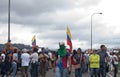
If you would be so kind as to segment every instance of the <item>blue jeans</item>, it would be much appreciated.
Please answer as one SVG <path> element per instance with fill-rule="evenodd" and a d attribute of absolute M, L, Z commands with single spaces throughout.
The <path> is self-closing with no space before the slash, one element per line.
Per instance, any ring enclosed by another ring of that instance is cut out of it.
<path fill-rule="evenodd" d="M 60 69 L 60 71 L 61 77 L 68 77 L 68 68 L 64 68 Z"/>
<path fill-rule="evenodd" d="M 60 71 L 59 67 L 56 67 L 55 69 L 56 73 L 56 77 L 60 77 Z"/>
<path fill-rule="evenodd" d="M 82 67 L 82 73 L 85 73 L 86 68 L 86 64 L 83 64 Z"/>
<path fill-rule="evenodd" d="M 96 76 L 94 77 L 98 77 L 99 69 L 97 68 L 90 68 L 90 73 L 91 77 Z"/>
<path fill-rule="evenodd" d="M 29 68 L 30 76 L 32 77 L 32 63 L 29 64 Z"/>
<path fill-rule="evenodd" d="M 5 62 L 2 62 L 1 65 L 1 73 L 2 77 L 4 77 L 4 76 L 6 73 Z"/>
<path fill-rule="evenodd" d="M 2 77 L 4 77 L 6 74 L 6 77 L 8 77 L 8 73 L 11 67 L 11 63 L 10 62 L 8 63 L 2 62 L 1 65 L 1 71 Z"/>
<path fill-rule="evenodd" d="M 38 77 L 38 62 L 34 62 L 36 63 L 31 63 L 31 72 L 32 70 L 31 74 L 32 76 L 30 77 Z"/>
<path fill-rule="evenodd" d="M 99 77 L 103 76 L 102 77 L 106 77 L 106 63 L 102 63 L 100 64 L 99 74 L 98 73 Z M 101 75 L 101 76 L 100 75 Z"/>
<path fill-rule="evenodd" d="M 75 69 L 75 77 L 82 77 L 82 72 L 83 72 L 82 68 L 78 69 Z"/>
<path fill-rule="evenodd" d="M 16 62 L 12 62 L 12 71 L 13 69 L 12 77 L 15 77 L 17 70 L 17 63 Z"/>
<path fill-rule="evenodd" d="M 114 77 L 117 77 L 118 71 L 118 64 L 114 64 Z"/>

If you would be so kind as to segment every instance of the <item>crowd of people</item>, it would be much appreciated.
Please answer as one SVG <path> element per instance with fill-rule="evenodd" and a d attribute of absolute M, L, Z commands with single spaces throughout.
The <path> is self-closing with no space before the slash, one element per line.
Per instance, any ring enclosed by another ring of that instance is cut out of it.
<path fill-rule="evenodd" d="M 1 51 L 0 54 L 0 68 L 1 76 L 4 77 L 6 74 L 6 77 L 8 77 L 11 73 L 12 77 L 16 77 L 17 71 L 21 71 L 21 77 L 46 77 L 46 74 L 49 69 L 50 67 L 54 73 L 56 77 L 70 77 L 71 73 L 73 70 L 75 71 L 74 76 L 77 77 L 82 77 L 82 74 L 89 71 L 90 77 L 106 77 L 107 72 L 111 71 L 114 67 L 114 77 L 117 77 L 118 72 L 118 68 L 119 58 L 118 54 L 114 52 L 107 53 L 107 47 L 104 46 L 106 45 L 101 45 L 100 48 L 100 50 L 94 50 L 94 49 L 90 52 L 82 52 L 82 49 L 80 48 L 76 49 L 78 50 L 73 50 L 72 52 L 68 49 L 66 49 L 64 42 L 60 42 L 59 45 L 59 49 L 56 51 L 50 52 L 46 52 L 44 48 L 42 48 L 41 52 L 38 53 L 38 48 L 33 48 L 33 50 L 29 50 L 25 49 L 20 50 L 16 48 L 12 49 L 12 47 L 10 43 L 7 43 L 6 46 L 5 50 Z"/>

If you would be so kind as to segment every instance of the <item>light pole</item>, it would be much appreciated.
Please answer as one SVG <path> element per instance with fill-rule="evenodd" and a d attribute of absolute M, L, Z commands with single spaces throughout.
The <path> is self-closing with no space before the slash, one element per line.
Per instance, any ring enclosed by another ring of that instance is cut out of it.
<path fill-rule="evenodd" d="M 91 16 L 91 51 L 92 49 L 92 19 L 94 15 L 99 14 L 103 14 L 101 12 L 99 13 L 93 13 Z"/>
<path fill-rule="evenodd" d="M 10 39 L 10 0 L 8 2 L 8 42 L 12 41 Z"/>

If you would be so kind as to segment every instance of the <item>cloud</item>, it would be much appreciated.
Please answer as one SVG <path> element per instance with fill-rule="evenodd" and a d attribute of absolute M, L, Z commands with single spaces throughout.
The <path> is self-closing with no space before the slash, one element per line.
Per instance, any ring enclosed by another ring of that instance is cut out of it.
<path fill-rule="evenodd" d="M 46 0 L 11 0 L 11 38 L 13 43 L 19 43 L 19 42 L 31 45 L 31 39 L 33 35 L 36 35 L 37 37 L 37 41 L 38 45 L 47 47 L 54 48 L 58 47 L 58 42 L 67 40 L 66 39 L 66 27 L 68 26 L 70 29 L 73 37 L 72 38 L 74 48 L 82 47 L 83 48 L 90 48 L 90 44 L 91 26 L 90 18 L 92 13 L 100 11 L 106 12 L 102 14 L 104 15 L 95 15 L 93 19 L 93 42 L 94 46 L 92 47 L 99 47 L 100 44 L 108 44 L 112 47 L 113 47 L 112 43 L 116 47 L 119 43 L 119 39 L 113 42 L 114 38 L 120 38 L 116 36 L 118 36 L 120 32 L 119 33 L 119 28 L 118 23 L 115 23 L 117 22 L 112 20 L 114 20 L 116 16 L 115 17 L 110 15 L 110 13 L 108 16 L 108 12 L 110 12 L 110 10 L 107 10 L 108 8 L 104 6 L 106 8 L 105 9 L 101 6 L 106 4 L 104 0 Z M 6 0 L 0 0 L 0 36 L 2 36 L 0 39 L 2 40 L 1 44 L 2 43 L 6 42 L 7 38 L 7 34 L 8 8 L 8 1 Z M 110 18 L 113 17 L 114 19 Z"/>
<path fill-rule="evenodd" d="M 21 1 L 23 0 L 17 0 L 13 1 L 11 0 L 11 22 L 15 23 L 16 24 L 28 24 L 26 23 L 30 24 L 34 24 L 39 22 L 38 21 L 40 22 L 42 18 L 45 22 L 46 19 L 46 22 L 48 18 L 48 20 L 51 19 L 52 19 L 50 13 L 56 14 L 54 13 L 59 12 L 60 17 L 63 13 L 63 17 L 65 15 L 68 13 L 70 13 L 70 11 L 69 11 L 65 14 L 64 12 L 62 12 L 64 13 L 60 12 L 60 10 L 64 11 L 69 10 L 73 9 L 77 7 L 76 2 L 79 3 L 81 3 L 79 4 L 83 7 L 80 8 L 91 5 L 97 5 L 95 4 L 100 2 L 98 1 L 92 0 L 91 2 L 86 0 L 82 0 L 79 2 L 79 0 L 46 0 L 48 1 L 42 0 L 27 0 Z M 1 16 L 2 14 L 3 18 L 1 18 L 1 22 L 3 20 L 4 16 L 5 16 L 6 17 L 8 9 L 8 1 L 4 0 L 2 0 L 0 4 L 0 14 Z M 84 4 L 86 6 L 83 6 Z M 31 23 L 29 22 L 32 21 Z M 41 23 L 42 25 L 42 22 Z"/>

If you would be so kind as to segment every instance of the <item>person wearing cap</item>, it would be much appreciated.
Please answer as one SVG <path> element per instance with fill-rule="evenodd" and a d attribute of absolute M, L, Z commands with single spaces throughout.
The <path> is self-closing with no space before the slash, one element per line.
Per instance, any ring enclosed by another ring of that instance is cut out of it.
<path fill-rule="evenodd" d="M 21 76 L 24 77 L 30 77 L 28 75 L 28 71 L 30 59 L 30 55 L 26 52 L 29 50 L 25 49 L 21 50 L 24 52 L 21 54 Z"/>
<path fill-rule="evenodd" d="M 101 45 L 100 48 L 101 49 L 98 53 L 100 57 L 100 63 L 99 76 L 100 77 L 100 74 L 102 77 L 106 77 L 106 66 L 109 60 L 109 58 L 107 52 L 107 47 L 105 45 Z"/>
<path fill-rule="evenodd" d="M 100 66 L 100 57 L 97 53 L 96 54 L 97 50 L 93 50 L 93 53 L 89 56 L 90 68 L 90 76 L 93 77 L 98 77 L 99 70 Z"/>
<path fill-rule="evenodd" d="M 71 71 L 70 67 L 67 66 L 70 65 L 71 65 L 71 61 L 70 58 L 71 60 L 70 55 L 67 51 L 64 43 L 65 42 L 60 42 L 59 44 L 59 48 L 56 54 L 55 65 L 56 65 L 55 69 L 56 75 L 56 77 L 68 77 L 68 72 Z"/>

